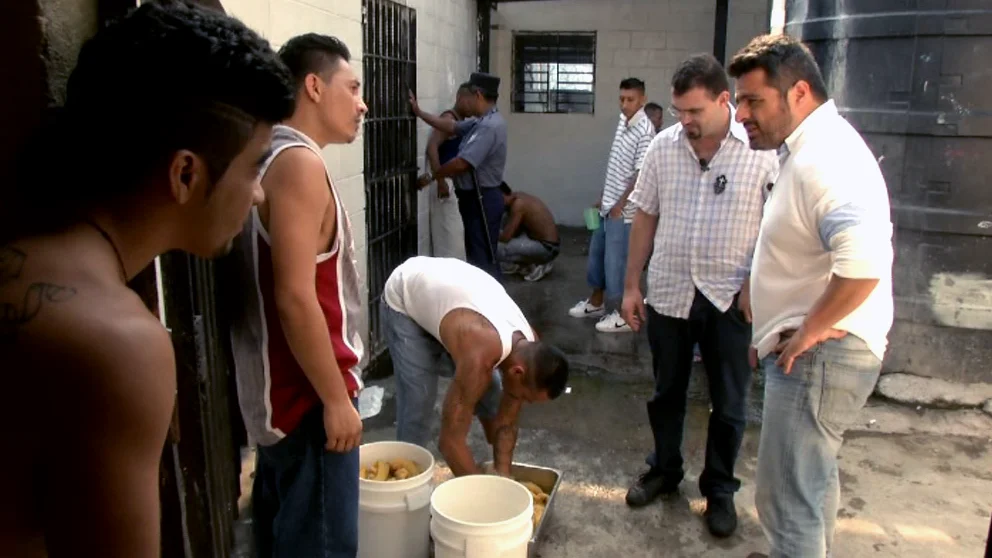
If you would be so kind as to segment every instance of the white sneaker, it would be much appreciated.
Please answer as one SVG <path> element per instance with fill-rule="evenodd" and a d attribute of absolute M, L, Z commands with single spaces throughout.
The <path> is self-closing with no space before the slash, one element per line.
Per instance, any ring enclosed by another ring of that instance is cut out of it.
<path fill-rule="evenodd" d="M 632 329 L 620 315 L 618 311 L 614 311 L 597 322 L 596 327 L 597 331 L 607 333 L 621 333 L 632 332 Z"/>
<path fill-rule="evenodd" d="M 605 314 L 605 309 L 604 305 L 596 306 L 591 305 L 587 299 L 578 303 L 569 310 L 569 315 L 576 318 L 589 318 L 600 317 Z"/>
<path fill-rule="evenodd" d="M 553 269 L 553 264 L 549 262 L 549 263 L 541 265 L 536 265 L 531 269 L 529 273 L 524 276 L 524 281 L 534 282 L 539 281 Z"/>

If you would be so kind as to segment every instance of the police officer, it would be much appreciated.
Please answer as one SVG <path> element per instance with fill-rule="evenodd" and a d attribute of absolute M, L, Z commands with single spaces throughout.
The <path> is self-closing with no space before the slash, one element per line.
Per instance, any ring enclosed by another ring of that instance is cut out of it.
<path fill-rule="evenodd" d="M 504 207 L 504 200 L 499 188 L 503 178 L 507 154 L 507 133 L 506 122 L 496 108 L 500 78 L 486 73 L 473 73 L 468 83 L 471 99 L 465 103 L 469 118 L 457 122 L 439 117 L 421 110 L 413 93 L 410 93 L 410 103 L 414 114 L 439 131 L 462 138 L 457 157 L 449 161 L 434 173 L 426 173 L 418 179 L 421 186 L 440 179 L 453 178 L 464 227 L 466 258 L 469 263 L 484 270 L 495 278 L 501 280 L 500 269 L 496 259 L 496 250 Z"/>

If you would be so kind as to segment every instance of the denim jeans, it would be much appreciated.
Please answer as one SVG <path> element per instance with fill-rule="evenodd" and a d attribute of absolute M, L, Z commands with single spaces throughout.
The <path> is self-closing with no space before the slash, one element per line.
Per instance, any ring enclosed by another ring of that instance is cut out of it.
<path fill-rule="evenodd" d="M 740 482 L 733 473 L 746 426 L 746 402 L 752 372 L 747 358 L 752 329 L 734 303 L 723 313 L 697 290 L 688 319 L 665 316 L 648 307 L 648 338 L 652 353 L 655 384 L 654 396 L 647 405 L 649 419 L 655 441 L 655 450 L 646 460 L 654 471 L 663 474 L 668 482 L 678 483 L 684 477 L 683 458 L 681 453 L 688 386 L 692 368 L 694 342 L 700 344 L 713 410 L 709 417 L 704 469 L 699 479 L 700 492 L 705 496 L 731 496 L 740 488 Z"/>
<path fill-rule="evenodd" d="M 543 265 L 555 259 L 559 254 L 559 245 L 532 239 L 526 233 L 522 233 L 507 242 L 501 242 L 498 247 L 498 259 L 502 262 L 521 264 Z"/>
<path fill-rule="evenodd" d="M 482 207 L 476 190 L 456 189 L 458 206 L 463 222 L 465 250 L 467 262 L 485 271 L 502 283 L 502 277 L 498 262 L 493 262 L 489 246 L 491 245 L 494 253 L 497 249 L 500 227 L 505 207 L 505 203 L 501 190 L 494 188 L 482 188 Z M 483 208 L 485 213 L 483 218 Z"/>
<path fill-rule="evenodd" d="M 326 434 L 323 423 L 323 407 L 319 405 L 306 415 L 297 428 L 273 446 L 258 446 L 256 468 L 252 496 L 253 526 L 258 558 L 295 558 L 304 556 L 319 558 L 353 558 L 357 555 L 358 535 L 358 502 L 359 448 L 343 454 L 325 450 Z"/>
<path fill-rule="evenodd" d="M 397 420 L 397 440 L 425 446 L 431 437 L 439 376 L 453 376 L 454 368 L 451 358 L 442 344 L 413 320 L 383 303 L 381 309 L 386 341 L 392 361 L 396 384 Z M 475 407 L 475 414 L 482 419 L 491 419 L 495 417 L 502 394 L 501 376 L 497 370 L 493 370 L 490 388 Z"/>
<path fill-rule="evenodd" d="M 832 542 L 840 490 L 837 459 L 845 431 L 872 393 L 880 374 L 881 362 L 860 338 L 850 334 L 842 338 L 820 343 L 795 360 L 790 375 L 775 364 L 776 355 L 768 355 L 763 362 L 766 378 L 762 428 L 759 445 L 755 500 L 760 520 L 771 547 L 770 558 L 820 558 L 827 555 Z"/>
<path fill-rule="evenodd" d="M 590 241 L 587 268 L 587 282 L 591 288 L 605 290 L 605 300 L 612 305 L 618 305 L 622 298 L 626 269 L 629 236 L 631 228 L 631 223 L 625 223 L 622 218 L 617 219 L 608 216 L 602 220 L 601 226 L 593 233 Z"/>

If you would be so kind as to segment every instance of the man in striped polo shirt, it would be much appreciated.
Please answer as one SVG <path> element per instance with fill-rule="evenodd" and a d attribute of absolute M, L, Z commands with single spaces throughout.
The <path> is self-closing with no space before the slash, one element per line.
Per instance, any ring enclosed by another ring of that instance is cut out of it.
<path fill-rule="evenodd" d="M 605 184 L 601 199 L 594 207 L 599 208 L 602 224 L 593 234 L 590 242 L 587 269 L 587 281 L 592 290 L 590 297 L 581 301 L 569 310 L 570 316 L 578 318 L 601 318 L 595 327 L 598 331 L 606 333 L 631 332 L 630 328 L 619 313 L 619 302 L 622 297 L 628 246 L 628 240 L 635 209 L 628 201 L 647 149 L 656 132 L 653 124 L 644 111 L 646 94 L 644 82 L 636 78 L 626 78 L 620 84 L 620 103 L 621 113 L 608 160 Z M 607 315 L 607 305 L 613 306 L 613 311 Z"/>

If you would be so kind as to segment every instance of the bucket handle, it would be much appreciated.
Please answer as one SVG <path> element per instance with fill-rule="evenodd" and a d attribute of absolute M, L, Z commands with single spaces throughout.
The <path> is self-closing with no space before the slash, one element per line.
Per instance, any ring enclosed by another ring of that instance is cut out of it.
<path fill-rule="evenodd" d="M 465 543 L 465 558 L 499 558 L 503 552 L 500 544 L 496 540 L 487 538 L 483 539 L 466 538 Z"/>
<path fill-rule="evenodd" d="M 406 505 L 406 509 L 409 511 L 414 511 L 429 505 L 432 492 L 432 487 L 430 484 L 426 484 L 418 489 L 406 494 L 404 498 Z"/>

